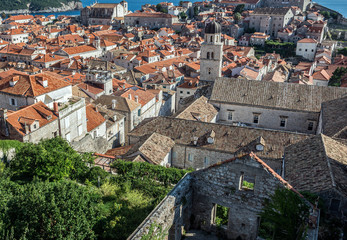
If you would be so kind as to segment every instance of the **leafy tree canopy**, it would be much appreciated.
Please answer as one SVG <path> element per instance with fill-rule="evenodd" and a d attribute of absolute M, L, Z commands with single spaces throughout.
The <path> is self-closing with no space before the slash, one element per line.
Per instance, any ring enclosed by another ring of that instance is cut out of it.
<path fill-rule="evenodd" d="M 300 239 L 304 239 L 304 235 L 306 224 L 308 218 L 309 212 L 309 208 L 298 195 L 291 191 L 283 188 L 282 189 L 278 188 L 280 189 L 276 189 L 270 200 L 265 201 L 265 206 L 260 214 L 261 220 L 259 235 L 266 239 L 278 239 L 285 240 Z"/>
<path fill-rule="evenodd" d="M 347 74 L 347 68 L 343 67 L 339 67 L 333 72 L 333 76 L 330 79 L 328 84 L 329 86 L 333 86 L 340 87 L 341 85 L 341 80 L 343 76 Z"/>
<path fill-rule="evenodd" d="M 32 179 L 36 177 L 43 180 L 49 180 L 54 181 L 66 178 L 77 179 L 83 177 L 89 169 L 86 165 L 86 162 L 90 162 L 92 159 L 90 154 L 84 154 L 82 155 L 73 150 L 67 142 L 61 138 L 52 138 L 54 139 L 44 140 L 37 144 L 26 144 L 17 151 L 15 159 L 11 162 L 10 167 L 14 178 L 21 179 Z"/>
<path fill-rule="evenodd" d="M 36 182 L 23 185 L 19 185 L 7 180 L 0 180 L 0 238 L 4 239 L 8 238 L 13 239 L 72 239 L 95 239 L 95 234 L 93 229 L 98 220 L 99 216 L 98 205 L 101 200 L 101 195 L 91 188 L 80 186 L 75 183 L 62 181 L 58 182 Z"/>
<path fill-rule="evenodd" d="M 244 4 L 241 4 L 237 5 L 234 11 L 234 13 L 242 13 L 244 9 L 245 5 Z"/>
<path fill-rule="evenodd" d="M 341 55 L 347 56 L 347 47 L 343 48 L 338 50 L 338 54 L 343 54 Z"/>

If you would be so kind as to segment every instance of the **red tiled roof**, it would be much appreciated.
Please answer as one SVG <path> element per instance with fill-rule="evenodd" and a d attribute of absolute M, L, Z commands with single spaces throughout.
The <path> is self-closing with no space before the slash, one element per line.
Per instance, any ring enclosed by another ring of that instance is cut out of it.
<path fill-rule="evenodd" d="M 106 121 L 104 117 L 93 107 L 94 106 L 90 104 L 86 106 L 87 127 L 87 129 L 88 133 L 94 129 L 99 126 Z"/>
<path fill-rule="evenodd" d="M 17 132 L 24 136 L 25 135 L 25 125 L 31 124 L 35 121 L 39 121 L 39 127 L 45 126 L 47 124 L 57 119 L 57 116 L 54 115 L 53 111 L 48 108 L 45 104 L 40 101 L 40 102 L 34 104 L 21 109 L 20 110 L 9 113 L 8 114 L 7 122 L 14 128 L 15 128 Z"/>
<path fill-rule="evenodd" d="M 66 82 L 61 79 L 55 77 L 50 74 L 44 73 L 40 73 L 35 75 L 13 74 L 7 77 L 0 80 L 0 91 L 6 93 L 17 95 L 28 96 L 32 97 L 39 96 L 43 94 L 51 92 L 61 88 L 69 86 L 70 84 Z M 39 82 L 43 80 L 47 80 L 47 87 L 45 87 Z M 13 86 L 10 86 L 10 81 L 14 81 L 17 83 Z"/>

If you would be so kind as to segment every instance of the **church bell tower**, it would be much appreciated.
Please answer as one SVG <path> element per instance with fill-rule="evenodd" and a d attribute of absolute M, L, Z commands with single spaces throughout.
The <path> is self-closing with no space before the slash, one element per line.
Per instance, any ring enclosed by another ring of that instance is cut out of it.
<path fill-rule="evenodd" d="M 207 83 L 214 82 L 217 78 L 221 77 L 222 66 L 223 50 L 223 44 L 221 38 L 221 25 L 214 20 L 206 25 L 205 30 L 204 42 L 201 47 L 200 66 L 200 82 Z"/>

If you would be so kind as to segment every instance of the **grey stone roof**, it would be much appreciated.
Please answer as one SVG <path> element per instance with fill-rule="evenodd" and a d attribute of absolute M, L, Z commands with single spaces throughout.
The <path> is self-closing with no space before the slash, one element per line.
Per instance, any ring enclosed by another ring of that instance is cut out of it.
<path fill-rule="evenodd" d="M 134 101 L 127 98 L 122 97 L 118 96 L 108 95 L 102 95 L 102 96 L 95 100 L 93 103 L 97 105 L 100 104 L 103 106 L 105 106 L 108 108 L 112 108 L 112 100 L 116 100 L 117 101 L 115 110 L 121 111 L 124 112 L 130 112 L 141 106 L 140 104 Z"/>
<path fill-rule="evenodd" d="M 202 96 L 200 98 L 196 99 L 188 106 L 175 114 L 176 119 L 177 118 L 189 120 L 195 120 L 199 121 L 210 122 L 215 118 L 218 113 L 218 112 L 212 104 L 208 103 L 208 99 L 206 97 Z"/>
<path fill-rule="evenodd" d="M 157 133 L 153 133 L 142 137 L 136 144 L 129 146 L 129 148 L 125 149 L 125 153 L 120 155 L 115 155 L 125 160 L 133 161 L 139 156 L 146 161 L 157 165 L 162 163 L 162 162 L 175 144 L 175 143 L 171 138 L 161 135 Z M 122 147 L 113 149 L 108 152 L 113 153 L 117 151 L 119 149 L 121 153 L 124 148 Z"/>
<path fill-rule="evenodd" d="M 347 139 L 347 97 L 346 97 L 338 99 L 322 103 L 322 133 L 328 136 L 332 137 L 336 137 L 340 138 Z"/>
<path fill-rule="evenodd" d="M 285 146 L 301 141 L 309 137 L 309 135 L 288 132 L 241 127 L 189 120 L 166 117 L 159 117 L 155 118 L 148 118 L 143 121 L 134 129 L 128 135 L 141 137 L 155 132 L 168 137 L 174 140 L 176 144 L 189 145 L 194 146 L 193 143 L 194 137 L 198 137 L 198 143 L 196 147 L 218 151 L 233 153 L 248 152 L 253 151 L 260 157 L 266 159 L 281 159 L 283 155 Z M 259 141 L 260 137 L 262 137 L 262 144 L 264 144 L 264 151 L 256 151 L 254 143 Z M 213 144 L 207 144 L 207 138 L 211 133 L 213 130 L 215 139 Z"/>
<path fill-rule="evenodd" d="M 251 15 L 256 15 L 260 14 L 265 15 L 284 15 L 291 9 L 287 7 L 279 8 L 263 7 L 265 8 L 256 8 Z"/>
<path fill-rule="evenodd" d="M 262 81 L 251 81 L 227 78 L 218 78 L 214 85 L 210 101 L 223 102 L 232 104 L 258 106 L 270 108 L 299 111 L 320 112 L 321 108 L 321 103 L 327 101 L 347 96 L 347 88 L 330 87 L 298 84 L 282 83 Z"/>
<path fill-rule="evenodd" d="M 287 147 L 285 150 L 285 179 L 287 180 L 295 187 L 299 190 L 308 190 L 317 193 L 333 189 L 336 189 L 342 193 L 347 197 L 347 146 L 333 138 L 321 134 L 313 137 Z"/>
<path fill-rule="evenodd" d="M 213 21 L 207 24 L 205 28 L 205 33 L 210 34 L 217 34 L 221 33 L 221 25 L 213 20 Z"/>

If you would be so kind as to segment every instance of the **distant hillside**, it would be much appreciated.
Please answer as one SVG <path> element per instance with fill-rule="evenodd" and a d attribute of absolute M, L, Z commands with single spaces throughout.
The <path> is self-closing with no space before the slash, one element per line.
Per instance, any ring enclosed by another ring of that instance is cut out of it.
<path fill-rule="evenodd" d="M 61 8 L 63 9 L 68 8 L 73 9 L 82 4 L 75 4 L 82 2 L 79 0 L 1 0 L 0 8 L 0 12 L 3 11 L 19 11 L 23 10 L 32 11 L 42 11 L 50 9 L 57 9 Z"/>

